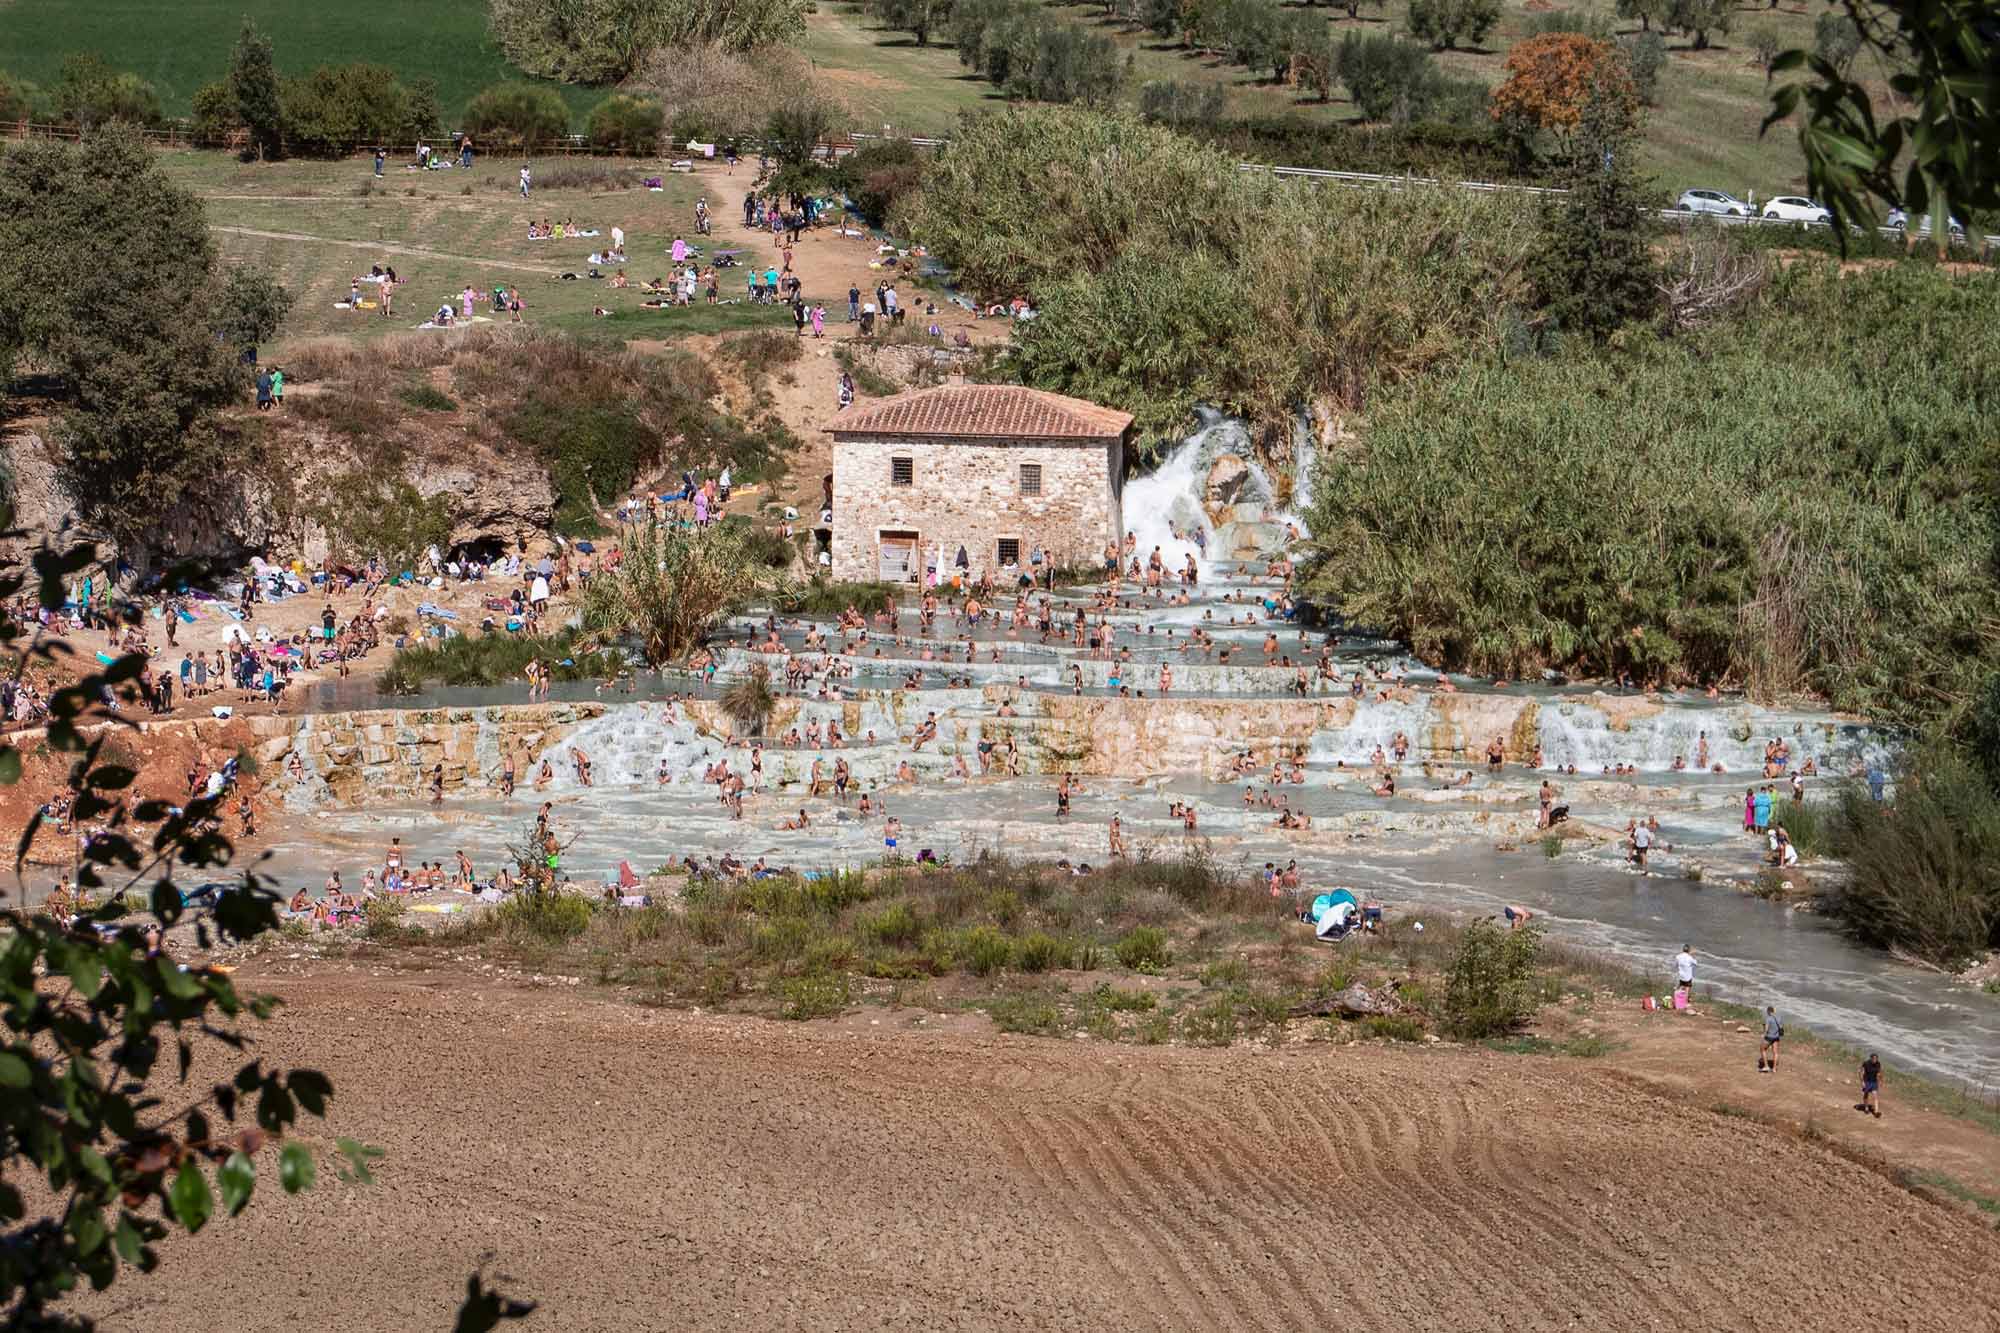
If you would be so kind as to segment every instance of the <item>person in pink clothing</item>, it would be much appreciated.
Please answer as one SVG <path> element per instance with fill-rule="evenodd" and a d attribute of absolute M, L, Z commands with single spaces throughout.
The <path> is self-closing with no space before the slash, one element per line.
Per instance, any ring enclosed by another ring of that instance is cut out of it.
<path fill-rule="evenodd" d="M 477 297 L 469 283 L 464 289 L 461 295 L 461 302 L 462 318 L 469 321 L 473 318 L 474 308 Z"/>
<path fill-rule="evenodd" d="M 688 248 L 682 237 L 676 236 L 672 242 L 671 253 L 672 262 L 676 265 L 682 265 L 687 258 Z"/>
<path fill-rule="evenodd" d="M 1745 831 L 1754 832 L 1757 826 L 1755 815 L 1755 788 L 1746 789 L 1746 794 L 1743 821 L 1743 827 Z"/>
<path fill-rule="evenodd" d="M 708 497 L 705 490 L 697 490 L 694 497 L 694 503 L 695 521 L 698 526 L 705 526 L 708 521 Z"/>
<path fill-rule="evenodd" d="M 813 308 L 811 314 L 811 324 L 814 338 L 823 338 L 823 332 L 825 315 L 823 305 L 816 304 Z"/>

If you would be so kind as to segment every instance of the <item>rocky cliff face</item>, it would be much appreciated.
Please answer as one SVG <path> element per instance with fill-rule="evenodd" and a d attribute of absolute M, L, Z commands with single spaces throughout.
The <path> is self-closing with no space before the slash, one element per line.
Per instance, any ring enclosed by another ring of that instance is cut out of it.
<path fill-rule="evenodd" d="M 230 469 L 200 496 L 160 512 L 145 549 L 124 552 L 140 571 L 186 559 L 212 559 L 235 563 L 257 554 L 273 560 L 298 556 L 315 565 L 328 555 L 328 533 L 318 518 L 334 479 L 366 466 L 345 436 L 299 421 L 274 428 L 258 448 L 275 451 L 251 467 Z M 501 550 L 514 549 L 547 532 L 553 523 L 555 496 L 545 468 L 527 453 L 503 453 L 475 440 L 453 441 L 445 448 L 405 451 L 388 481 L 404 480 L 422 496 L 450 495 L 455 518 L 449 541 L 455 545 L 487 543 Z M 16 511 L 14 525 L 34 536 L 76 529 L 76 505 L 60 481 L 55 450 L 41 430 L 22 430 L 0 437 L 0 472 Z"/>
<path fill-rule="evenodd" d="M 262 764 L 289 766 L 295 755 L 303 772 L 298 780 L 280 782 L 288 806 L 301 810 L 325 803 L 357 805 L 365 798 L 395 801 L 427 795 L 431 769 L 443 765 L 446 791 L 495 789 L 506 754 L 517 755 L 519 786 L 532 791 L 531 759 L 572 733 L 577 726 L 606 712 L 603 705 L 551 703 L 469 709 L 371 710 L 300 717 L 260 717 L 249 720 L 260 740 L 255 753 Z"/>

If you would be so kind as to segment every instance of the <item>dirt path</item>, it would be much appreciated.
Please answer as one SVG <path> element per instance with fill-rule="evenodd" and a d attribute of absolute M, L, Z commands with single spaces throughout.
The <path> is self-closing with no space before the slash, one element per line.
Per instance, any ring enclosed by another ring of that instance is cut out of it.
<path fill-rule="evenodd" d="M 372 252 L 395 254 L 473 264 L 478 266 L 554 276 L 559 276 L 565 270 L 555 267 L 436 251 L 431 249 L 377 241 L 350 241 L 302 233 L 264 230 L 233 226 L 211 224 L 211 231 L 264 239 L 286 240 L 336 246 Z"/>
<path fill-rule="evenodd" d="M 1620 1045 L 1604 1062 L 1639 1085 L 1707 1105 L 1733 1107 L 1764 1120 L 1828 1138 L 1847 1151 L 1917 1173 L 1938 1172 L 1989 1198 L 2000 1199 L 2000 1138 L 1966 1119 L 1914 1106 L 1899 1095 L 1896 1070 L 1885 1070 L 1882 1119 L 1877 1120 L 1854 1111 L 1859 1099 L 1859 1068 L 1802 1041 L 1780 1046 L 1779 1073 L 1761 1076 L 1756 1070 L 1762 1028 L 1702 1014 L 1689 1017 L 1639 1011 L 1636 1000 L 1598 1025 Z"/>
<path fill-rule="evenodd" d="M 466 1274 L 489 1252 L 551 1326 L 571 1330 L 655 1328 L 1048 1328 L 1747 1329 L 1788 1333 L 1867 1320 L 1893 1327 L 1994 1328 L 1986 1277 L 2000 1268 L 2000 1237 L 1964 1212 L 1925 1201 L 1821 1145 L 1635 1088 L 1600 1063 L 1368 1045 L 1191 1050 L 993 1036 L 922 1011 L 872 1009 L 836 1024 L 799 1025 L 643 1008 L 564 983 L 517 987 L 462 972 L 404 973 L 384 964 L 282 961 L 240 978 L 286 998 L 262 1055 L 325 1068 L 338 1089 L 329 1134 L 353 1134 L 388 1150 L 372 1187 L 323 1183 L 298 1201 L 263 1191 L 245 1219 L 218 1222 L 197 1243 L 167 1242 L 162 1270 L 83 1303 L 110 1326 L 181 1330 L 303 1324 L 352 1330 L 442 1328 Z"/>

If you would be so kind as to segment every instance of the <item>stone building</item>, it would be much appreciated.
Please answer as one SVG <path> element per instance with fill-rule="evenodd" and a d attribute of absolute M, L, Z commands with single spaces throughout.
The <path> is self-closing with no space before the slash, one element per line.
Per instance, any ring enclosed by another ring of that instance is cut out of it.
<path fill-rule="evenodd" d="M 832 574 L 842 581 L 920 580 L 932 564 L 948 579 L 963 548 L 968 574 L 1005 577 L 1009 567 L 1026 569 L 1036 548 L 1058 565 L 1100 563 L 1104 547 L 1120 538 L 1124 443 L 1132 416 L 1062 395 L 1014 386 L 967 384 L 911 391 L 853 409 L 833 421 Z"/>

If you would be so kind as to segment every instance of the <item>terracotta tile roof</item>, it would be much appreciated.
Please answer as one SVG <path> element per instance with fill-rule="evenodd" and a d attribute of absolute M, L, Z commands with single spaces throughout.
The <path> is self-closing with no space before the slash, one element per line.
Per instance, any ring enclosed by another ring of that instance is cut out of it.
<path fill-rule="evenodd" d="M 828 426 L 828 433 L 841 437 L 856 435 L 1104 440 L 1120 437 L 1132 422 L 1132 416 L 1079 399 L 1039 390 L 1007 385 L 958 385 L 908 391 L 843 413 Z"/>

